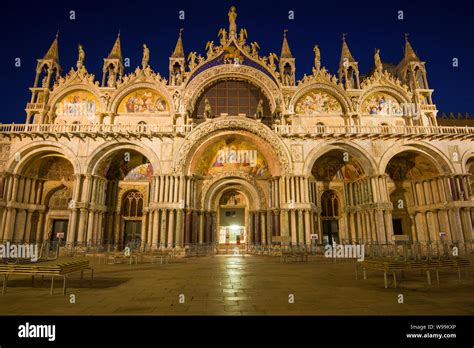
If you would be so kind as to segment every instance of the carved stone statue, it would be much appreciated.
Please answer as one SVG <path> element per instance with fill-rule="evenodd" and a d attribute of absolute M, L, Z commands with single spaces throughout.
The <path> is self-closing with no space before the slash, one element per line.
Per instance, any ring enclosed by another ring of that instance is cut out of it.
<path fill-rule="evenodd" d="M 227 205 L 235 205 L 237 204 L 235 195 L 233 193 L 229 198 L 227 202 Z"/>
<path fill-rule="evenodd" d="M 108 111 L 111 97 L 109 93 L 105 93 L 105 94 L 101 96 L 102 103 L 104 110 L 104 111 Z"/>
<path fill-rule="evenodd" d="M 208 41 L 206 45 L 207 54 L 208 58 L 214 55 L 214 42 L 212 41 Z"/>
<path fill-rule="evenodd" d="M 382 64 L 380 57 L 380 49 L 376 49 L 375 52 L 374 57 L 374 61 L 376 69 L 379 73 L 381 73 L 383 69 Z"/>
<path fill-rule="evenodd" d="M 173 84 L 177 86 L 181 84 L 181 73 L 179 68 L 175 68 L 173 72 L 173 80 L 174 78 Z"/>
<path fill-rule="evenodd" d="M 174 108 L 176 113 L 180 111 L 181 97 L 179 93 L 180 92 L 177 92 L 173 94 Z"/>
<path fill-rule="evenodd" d="M 237 31 L 237 27 L 236 22 L 237 14 L 235 6 L 232 6 L 229 11 L 228 13 L 229 21 L 229 35 L 232 39 L 232 37 L 236 37 Z"/>
<path fill-rule="evenodd" d="M 197 52 L 190 52 L 188 56 L 188 62 L 190 70 L 193 70 L 196 65 Z"/>
<path fill-rule="evenodd" d="M 319 45 L 315 45 L 314 49 L 313 50 L 315 54 L 315 62 L 314 60 L 315 67 L 318 71 L 320 69 L 321 63 L 320 50 L 318 46 Z"/>
<path fill-rule="evenodd" d="M 148 66 L 149 62 L 149 60 L 150 54 L 149 49 L 146 44 L 143 44 L 143 53 L 142 64 L 142 68 L 144 69 Z"/>
<path fill-rule="evenodd" d="M 116 82 L 115 78 L 115 74 L 113 72 L 109 72 L 109 74 L 107 82 L 107 86 L 110 87 L 115 87 L 115 82 Z"/>
<path fill-rule="evenodd" d="M 280 120 L 283 112 L 282 109 L 282 103 L 280 99 L 277 99 L 276 102 L 276 106 L 273 119 L 274 121 L 279 120 Z"/>
<path fill-rule="evenodd" d="M 257 42 L 253 42 L 252 44 L 251 42 L 251 55 L 256 58 L 258 57 L 258 50 L 260 47 Z"/>
<path fill-rule="evenodd" d="M 221 28 L 219 31 L 218 36 L 219 34 L 220 39 L 220 43 L 221 45 L 225 45 L 227 41 L 227 30 L 226 32 L 225 28 Z"/>
<path fill-rule="evenodd" d="M 278 61 L 278 56 L 274 53 L 270 53 L 269 58 L 268 56 L 269 64 L 270 68 L 274 69 L 276 67 L 275 62 L 276 61 Z"/>
<path fill-rule="evenodd" d="M 256 113 L 256 119 L 259 120 L 263 118 L 263 101 L 264 100 L 260 99 L 257 106 Z"/>
<path fill-rule="evenodd" d="M 247 30 L 243 28 L 240 30 L 239 37 L 239 41 L 238 39 L 239 45 L 243 46 L 245 43 L 248 36 L 247 34 Z"/>
<path fill-rule="evenodd" d="M 205 98 L 204 115 L 205 120 L 212 118 L 212 109 L 210 104 L 208 98 Z"/>
<path fill-rule="evenodd" d="M 78 46 L 78 59 L 77 64 L 76 64 L 78 69 L 79 69 L 84 66 L 85 56 L 85 50 L 84 52 L 83 47 L 80 43 Z"/>

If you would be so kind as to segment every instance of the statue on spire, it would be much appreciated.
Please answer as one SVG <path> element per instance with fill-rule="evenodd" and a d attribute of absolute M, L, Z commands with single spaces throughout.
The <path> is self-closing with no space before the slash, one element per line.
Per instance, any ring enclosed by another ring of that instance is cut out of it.
<path fill-rule="evenodd" d="M 319 45 L 315 45 L 315 46 L 313 50 L 315 54 L 315 58 L 314 62 L 316 70 L 320 71 L 321 63 L 320 50 L 318 46 Z"/>
<path fill-rule="evenodd" d="M 376 70 L 380 73 L 382 73 L 383 68 L 380 56 L 380 49 L 376 49 L 375 52 L 374 57 L 374 61 Z"/>
<path fill-rule="evenodd" d="M 82 68 L 84 66 L 85 56 L 85 52 L 82 45 L 80 43 L 78 46 L 78 60 L 76 65 L 78 69 Z"/>
<path fill-rule="evenodd" d="M 236 22 L 237 14 L 235 6 L 232 6 L 229 11 L 228 13 L 229 21 L 229 37 L 231 38 L 235 38 L 237 34 L 237 27 Z"/>
<path fill-rule="evenodd" d="M 150 54 L 149 49 L 146 44 L 143 44 L 143 53 L 142 64 L 142 68 L 145 69 L 149 64 L 149 58 Z"/>

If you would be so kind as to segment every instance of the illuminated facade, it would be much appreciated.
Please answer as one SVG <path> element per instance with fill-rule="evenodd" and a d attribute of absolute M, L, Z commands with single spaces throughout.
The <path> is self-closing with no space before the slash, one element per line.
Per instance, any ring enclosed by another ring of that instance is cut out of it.
<path fill-rule="evenodd" d="M 291 52 L 285 31 L 281 54 L 259 55 L 259 44 L 248 41 L 247 30 L 237 28 L 235 7 L 229 11 L 229 29 L 220 29 L 218 43 L 208 42 L 204 56 L 191 52 L 185 56 L 181 31 L 174 51 L 169 59 L 169 78 L 165 79 L 148 65 L 150 51 L 144 44 L 142 66 L 125 75 L 119 36 L 104 63 L 101 82 L 86 71 L 84 49 L 80 45 L 77 66 L 63 76 L 59 65 L 57 36 L 43 59 L 39 59 L 31 99 L 26 108 L 27 118 L 25 125 L 0 125 L 0 241 L 30 242 L 57 239 L 57 232 L 64 232 L 68 243 L 112 244 L 121 247 L 130 243 L 140 243 L 149 247 L 183 247 L 190 244 L 268 244 L 281 242 L 295 245 L 310 244 L 316 234 L 319 241 L 390 242 L 400 238 L 417 241 L 472 240 L 472 190 L 470 176 L 474 169 L 473 129 L 469 128 L 438 127 L 424 62 L 420 61 L 406 37 L 404 57 L 397 67 L 382 63 L 378 49 L 374 56 L 374 69 L 364 78 L 359 73 L 358 64 L 343 37 L 340 67 L 335 76 L 322 67 L 319 48 L 314 47 L 314 70 L 297 82 L 295 77 L 296 61 Z"/>

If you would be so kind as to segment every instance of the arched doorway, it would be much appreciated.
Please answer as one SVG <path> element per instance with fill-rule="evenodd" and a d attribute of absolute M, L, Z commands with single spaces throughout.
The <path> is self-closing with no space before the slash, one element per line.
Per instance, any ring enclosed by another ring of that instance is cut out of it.
<path fill-rule="evenodd" d="M 338 244 L 340 241 L 339 234 L 340 236 L 339 227 L 339 212 L 339 200 L 336 194 L 333 190 L 327 190 L 322 194 L 321 201 L 321 215 L 323 238 L 323 244 Z"/>
<path fill-rule="evenodd" d="M 69 203 L 72 199 L 75 179 L 73 166 L 69 159 L 57 152 L 45 151 L 35 155 L 22 164 L 17 176 L 12 178 L 12 190 L 10 200 L 26 205 L 36 204 L 38 208 L 33 211 L 29 209 L 14 209 L 7 211 L 3 224 L 0 228 L 8 234 L 12 234 L 10 238 L 4 234 L 4 239 L 10 239 L 16 242 L 30 242 L 57 241 L 58 235 L 64 243 L 68 240 L 73 241 L 75 236 L 69 234 L 69 224 L 71 208 Z"/>
<path fill-rule="evenodd" d="M 368 219 L 367 203 L 372 202 L 370 183 L 367 179 L 366 170 L 370 171 L 370 165 L 363 167 L 360 163 L 367 163 L 362 156 L 361 160 L 350 152 L 339 149 L 332 149 L 320 156 L 314 163 L 311 171 L 313 178 L 312 191 L 317 193 L 312 196 L 317 198 L 315 204 L 320 207 L 319 220 L 321 234 L 320 238 L 323 243 L 348 243 L 372 238 L 372 228 L 370 224 L 361 222 Z"/>
<path fill-rule="evenodd" d="M 97 242 L 115 245 L 116 249 L 126 247 L 137 248 L 147 240 L 147 216 L 146 212 L 150 199 L 150 188 L 154 173 L 153 167 L 147 157 L 136 150 L 123 148 L 112 152 L 108 156 L 104 157 L 95 169 L 98 193 L 93 199 L 97 203 L 106 207 L 105 212 L 90 212 L 90 218 L 93 222 L 96 218 L 96 213 L 104 215 L 99 218 L 100 223 L 98 232 L 88 223 L 87 241 Z"/>
<path fill-rule="evenodd" d="M 249 207 L 247 195 L 235 189 L 230 189 L 222 194 L 219 200 L 218 220 L 218 237 L 217 239 L 220 246 L 245 246 L 247 242 L 248 222 Z"/>
<path fill-rule="evenodd" d="M 143 216 L 144 194 L 137 190 L 131 190 L 124 193 L 121 203 L 122 205 L 121 209 L 122 211 L 121 215 L 123 220 L 122 222 L 123 226 L 123 244 L 132 246 L 135 249 L 141 242 L 141 233 L 143 220 Z"/>
<path fill-rule="evenodd" d="M 437 180 L 440 175 L 439 169 L 431 159 L 421 153 L 413 151 L 404 151 L 393 156 L 388 163 L 385 170 L 390 179 L 387 184 L 390 195 L 390 200 L 393 206 L 392 217 L 394 240 L 414 240 L 422 241 L 439 240 L 441 231 L 445 236 L 448 217 L 443 213 L 439 214 L 429 207 L 446 201 L 446 193 L 444 183 Z"/>

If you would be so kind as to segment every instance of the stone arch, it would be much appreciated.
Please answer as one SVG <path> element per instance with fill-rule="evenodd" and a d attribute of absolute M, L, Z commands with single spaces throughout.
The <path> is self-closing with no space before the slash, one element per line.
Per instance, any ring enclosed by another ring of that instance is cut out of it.
<path fill-rule="evenodd" d="M 145 156 L 150 162 L 153 168 L 155 174 L 161 172 L 161 167 L 159 159 L 155 151 L 149 147 L 143 144 L 138 145 L 133 143 L 125 142 L 112 143 L 114 144 L 106 143 L 96 149 L 89 157 L 89 159 L 85 166 L 85 173 L 90 174 L 96 174 L 100 164 L 116 152 L 122 150 L 133 150 Z"/>
<path fill-rule="evenodd" d="M 225 175 L 218 176 L 209 181 L 204 184 L 198 201 L 202 209 L 217 211 L 216 200 L 223 192 L 227 191 L 232 187 L 234 188 L 238 187 L 242 189 L 246 192 L 249 199 L 249 209 L 254 210 L 262 210 L 267 208 L 266 200 L 264 192 L 257 183 L 251 176 L 238 172 L 234 173 L 225 173 Z"/>
<path fill-rule="evenodd" d="M 388 164 L 393 157 L 404 152 L 413 152 L 424 156 L 428 158 L 436 167 L 440 174 L 447 174 L 454 173 L 455 171 L 454 167 L 445 154 L 435 147 L 425 142 L 412 142 L 414 143 L 396 144 L 390 146 L 388 150 L 382 155 L 378 165 L 378 171 L 380 174 L 385 173 Z"/>
<path fill-rule="evenodd" d="M 63 144 L 59 145 L 57 142 L 47 141 L 36 141 L 24 146 L 17 150 L 6 164 L 5 169 L 13 174 L 21 174 L 28 164 L 42 154 L 55 153 L 62 155 L 73 165 L 74 173 L 79 173 L 82 171 L 82 167 L 75 153 L 67 146 Z M 20 161 L 16 161 L 17 155 L 19 153 Z"/>
<path fill-rule="evenodd" d="M 474 160 L 474 150 L 467 150 L 467 151 L 463 153 L 460 159 L 461 165 L 461 169 L 463 173 L 467 173 L 469 170 L 468 163 L 470 160 Z"/>
<path fill-rule="evenodd" d="M 189 170 L 192 157 L 201 146 L 209 141 L 209 139 L 218 136 L 224 132 L 232 133 L 233 132 L 238 133 L 239 131 L 244 134 L 255 137 L 268 144 L 267 153 L 274 153 L 273 157 L 278 160 L 279 172 L 292 173 L 292 167 L 291 156 L 286 146 L 278 136 L 267 127 L 256 121 L 241 117 L 224 117 L 205 122 L 196 127 L 191 133 L 187 135 L 184 142 L 179 149 L 173 166 L 174 172 L 183 173 Z"/>
<path fill-rule="evenodd" d="M 263 92 L 269 101 L 271 110 L 273 113 L 275 111 L 277 100 L 283 101 L 283 97 L 279 86 L 268 76 L 262 72 L 252 67 L 243 65 L 237 66 L 233 64 L 227 64 L 225 65 L 219 65 L 208 69 L 195 76 L 186 87 L 184 94 L 184 99 L 187 103 L 188 109 L 193 109 L 197 101 L 203 92 L 210 86 L 220 80 L 231 79 L 239 79 L 250 83 L 260 88 Z"/>
<path fill-rule="evenodd" d="M 300 98 L 311 91 L 316 90 L 324 92 L 330 95 L 336 99 L 340 104 L 344 115 L 352 111 L 352 103 L 344 93 L 344 92 L 334 86 L 328 84 L 320 83 L 311 83 L 299 88 L 293 96 L 290 101 L 289 105 L 291 110 L 295 110 L 296 105 Z"/>
<path fill-rule="evenodd" d="M 136 90 L 143 89 L 150 89 L 154 90 L 163 96 L 165 99 L 169 109 L 169 113 L 173 114 L 179 111 L 174 109 L 173 99 L 171 95 L 167 89 L 160 83 L 150 82 L 146 81 L 144 82 L 133 82 L 129 84 L 126 84 L 117 91 L 110 102 L 110 110 L 116 114 L 117 114 L 120 103 L 126 96 Z"/>
<path fill-rule="evenodd" d="M 348 142 L 340 142 L 336 141 L 321 144 L 313 149 L 307 156 L 307 158 L 303 166 L 303 171 L 304 175 L 312 175 L 312 170 L 317 160 L 326 154 L 334 150 L 338 150 L 344 152 L 348 152 L 350 156 L 354 156 L 363 168 L 366 175 L 372 175 L 376 173 L 376 163 L 374 159 L 371 154 L 360 146 L 354 143 Z"/>

